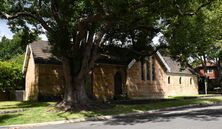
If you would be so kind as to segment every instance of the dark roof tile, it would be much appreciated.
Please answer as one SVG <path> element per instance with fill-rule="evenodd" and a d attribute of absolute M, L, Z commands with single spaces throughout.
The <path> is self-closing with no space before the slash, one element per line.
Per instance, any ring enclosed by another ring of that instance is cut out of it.
<path fill-rule="evenodd" d="M 163 58 L 167 64 L 170 68 L 171 69 L 170 73 L 179 73 L 188 74 L 192 74 L 190 70 L 188 68 L 182 69 L 181 70 L 181 66 L 180 63 L 175 61 L 171 58 L 169 57 L 164 57 L 163 55 Z"/>
<path fill-rule="evenodd" d="M 59 60 L 56 56 L 52 55 L 51 50 L 51 46 L 50 48 L 49 42 L 45 41 L 36 41 L 30 44 L 34 58 L 35 63 L 40 64 L 61 64 L 60 58 Z"/>
<path fill-rule="evenodd" d="M 40 64 L 61 64 L 61 60 L 55 56 L 51 53 L 51 48 L 49 42 L 45 41 L 36 41 L 30 44 L 33 54 L 35 62 L 35 63 Z M 128 60 L 120 59 L 120 57 L 109 56 L 102 56 L 95 62 L 99 64 L 103 64 L 120 65 L 127 65 L 130 61 Z"/>

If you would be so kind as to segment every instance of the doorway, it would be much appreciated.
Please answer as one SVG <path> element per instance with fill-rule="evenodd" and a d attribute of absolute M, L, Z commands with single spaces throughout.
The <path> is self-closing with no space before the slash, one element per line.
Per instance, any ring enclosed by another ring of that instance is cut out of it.
<path fill-rule="evenodd" d="M 123 78 L 121 72 L 117 72 L 114 76 L 114 99 L 120 99 L 122 97 L 123 93 Z"/>

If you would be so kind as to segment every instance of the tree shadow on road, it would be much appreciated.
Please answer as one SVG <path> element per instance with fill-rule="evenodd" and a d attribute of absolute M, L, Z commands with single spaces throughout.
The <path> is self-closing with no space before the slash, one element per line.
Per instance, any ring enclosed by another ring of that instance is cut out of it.
<path fill-rule="evenodd" d="M 173 120 L 173 119 L 180 118 L 190 119 L 200 121 L 217 121 L 219 117 L 222 117 L 222 109 L 204 109 L 202 110 L 196 110 L 184 112 L 172 112 L 165 110 L 167 111 L 161 111 L 157 113 L 148 113 L 137 115 L 131 115 L 126 117 L 122 116 L 122 117 L 119 116 L 105 122 L 106 125 L 132 125 L 141 123 L 145 123 L 150 122 L 150 123 L 163 122 L 169 122 Z M 179 110 L 185 111 L 189 109 L 190 108 L 184 108 Z M 175 111 L 179 111 L 177 110 L 172 110 Z"/>

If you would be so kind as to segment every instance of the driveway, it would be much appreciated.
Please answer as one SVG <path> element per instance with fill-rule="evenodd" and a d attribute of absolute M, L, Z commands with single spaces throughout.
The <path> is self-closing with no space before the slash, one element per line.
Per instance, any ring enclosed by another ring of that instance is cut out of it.
<path fill-rule="evenodd" d="M 23 129 L 222 129 L 222 104 L 214 104 L 216 105 L 206 106 L 202 106 L 186 108 L 180 108 L 168 110 L 165 110 L 154 113 L 150 113 L 138 115 L 129 116 L 125 117 L 118 117 L 103 121 L 91 121 L 76 123 L 61 124 L 53 125 L 40 126 L 32 127 L 27 127 Z"/>

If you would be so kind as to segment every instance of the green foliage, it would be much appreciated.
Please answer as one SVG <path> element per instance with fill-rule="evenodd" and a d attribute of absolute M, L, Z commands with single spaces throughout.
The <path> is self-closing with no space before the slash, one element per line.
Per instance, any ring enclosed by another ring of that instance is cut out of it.
<path fill-rule="evenodd" d="M 35 40 L 38 39 L 37 35 L 27 32 L 23 31 L 22 31 L 21 31 L 17 33 L 13 36 L 13 39 L 8 39 L 5 37 L 4 36 L 0 42 L 0 61 L 5 61 L 24 53 L 26 49 L 26 45 L 29 43 L 30 43 Z"/>
<path fill-rule="evenodd" d="M 10 60 L 6 61 L 9 62 L 17 64 L 21 71 L 22 69 L 22 68 L 24 60 L 25 54 L 19 54 L 15 56 L 13 56 Z"/>
<path fill-rule="evenodd" d="M 222 17 L 221 2 L 219 1 L 215 1 L 215 2 L 211 4 L 208 6 L 201 8 L 195 15 L 189 16 L 184 16 L 176 17 L 173 22 L 172 20 L 171 23 L 173 24 L 170 24 L 166 34 L 165 35 L 167 36 L 169 44 L 170 54 L 176 59 L 180 61 L 185 65 L 188 63 L 191 58 L 196 62 L 202 63 L 201 62 L 202 58 L 200 57 L 206 57 L 206 59 L 213 59 L 219 56 L 221 46 L 218 46 L 218 42 L 219 44 L 221 39 L 222 29 L 221 31 L 222 26 L 222 22 L 221 17 Z M 199 5 L 195 2 L 194 7 Z"/>
<path fill-rule="evenodd" d="M 23 88 L 23 77 L 21 69 L 21 65 L 15 64 L 17 63 L 7 62 L 0 62 L 0 90 L 4 91 L 5 90 L 12 90 L 19 89 Z"/>
<path fill-rule="evenodd" d="M 140 51 L 146 50 L 151 52 L 150 45 L 154 36 L 158 33 L 164 31 L 164 25 L 157 24 L 161 18 L 168 26 L 167 31 L 170 36 L 173 34 L 178 34 L 178 36 L 174 36 L 169 43 L 179 42 L 179 46 L 184 46 L 188 35 L 183 35 L 191 28 L 192 30 L 199 29 L 202 24 L 196 24 L 200 26 L 186 28 L 186 26 L 193 23 L 194 18 L 184 15 L 191 13 L 195 13 L 197 9 L 202 11 L 203 10 L 198 8 L 210 1 L 206 0 L 182 0 L 178 1 L 166 0 L 151 0 L 147 1 L 137 0 L 105 0 L 101 1 L 95 0 L 79 0 L 75 1 L 69 0 L 57 0 L 53 1 L 49 0 L 45 1 L 39 0 L 34 1 L 32 0 L 8 0 L 0 3 L 1 6 L 0 11 L 12 15 L 18 12 L 26 12 L 25 14 L 12 18 L 8 19 L 12 30 L 15 31 L 22 30 L 26 32 L 31 32 L 28 26 L 33 25 L 32 32 L 35 34 L 43 32 L 43 28 L 45 29 L 50 42 L 53 45 L 53 53 L 71 58 L 75 58 L 75 62 L 81 62 L 86 44 L 84 43 L 87 38 L 87 33 L 91 32 L 97 35 L 102 32 L 106 34 L 105 38 L 110 41 L 108 45 L 113 44 L 120 46 L 120 47 L 127 46 Z M 176 37 L 182 37 L 181 40 L 174 39 Z M 203 16 L 198 20 L 206 20 Z M 119 40 L 123 42 L 120 43 L 114 42 Z M 212 10 L 210 6 L 208 10 Z M 6 19 L 8 17 L 1 16 Z M 193 30 L 190 35 L 195 32 Z M 202 39 L 198 41 L 202 43 Z M 204 36 L 202 34 L 198 37 Z M 174 45 L 178 46 L 178 43 Z M 216 0 L 212 2 L 218 1 Z"/>
<path fill-rule="evenodd" d="M 21 38 L 22 34 L 18 33 L 13 36 L 13 39 L 8 39 L 5 37 L 3 37 L 1 42 L 0 43 L 0 90 L 4 91 L 5 90 L 9 91 L 7 90 L 23 89 L 24 85 L 22 71 L 22 67 L 24 58 L 25 44 L 23 44 L 23 40 Z"/>
<path fill-rule="evenodd" d="M 23 49 L 21 48 L 19 43 L 21 42 L 19 40 L 21 39 L 17 39 L 17 38 L 13 40 L 8 39 L 5 37 L 3 37 L 1 42 L 0 43 L 0 60 L 7 60 L 11 58 L 13 56 L 17 55 L 19 53 L 23 53 L 24 51 L 25 50 L 21 50 Z"/>

